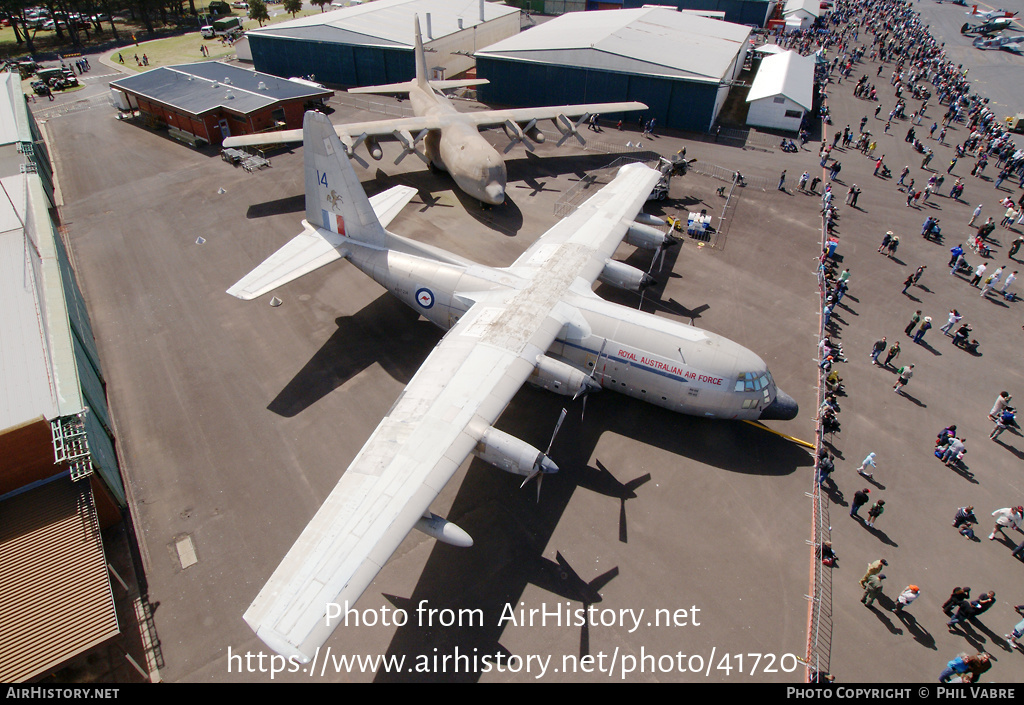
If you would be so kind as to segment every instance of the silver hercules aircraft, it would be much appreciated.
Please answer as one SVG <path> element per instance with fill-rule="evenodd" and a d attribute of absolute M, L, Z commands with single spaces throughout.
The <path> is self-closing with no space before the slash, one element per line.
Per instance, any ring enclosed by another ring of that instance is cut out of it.
<path fill-rule="evenodd" d="M 439 90 L 488 83 L 477 79 L 429 81 L 417 16 L 415 22 L 415 80 L 403 83 L 353 89 L 349 93 L 409 93 L 415 116 L 394 119 L 338 125 L 336 129 L 347 154 L 365 167 L 367 163 L 355 151 L 363 144 L 372 158 L 379 161 L 383 155 L 378 139 L 384 137 L 395 138 L 404 148 L 394 164 L 413 153 L 426 163 L 448 172 L 461 190 L 485 204 L 496 205 L 504 202 L 507 174 L 503 156 L 478 132 L 481 127 L 502 126 L 510 141 L 504 150 L 506 154 L 519 142 L 532 152 L 532 142 L 543 143 L 546 137 L 536 123 L 550 118 L 561 134 L 558 146 L 573 136 L 581 145 L 586 143 L 579 131 L 590 115 L 647 110 L 647 105 L 637 102 L 606 103 L 507 109 L 460 113 Z M 302 141 L 302 129 L 225 138 L 224 147 L 234 147 Z"/>
<path fill-rule="evenodd" d="M 428 511 L 432 502 L 467 457 L 472 454 L 505 471 L 530 479 L 559 470 L 547 453 L 492 426 L 520 388 L 527 382 L 572 398 L 607 388 L 682 413 L 722 419 L 793 419 L 799 410 L 795 401 L 777 388 L 762 358 L 718 334 L 603 300 L 591 290 L 597 279 L 635 292 L 645 284 L 646 273 L 611 258 L 622 241 L 657 252 L 668 236 L 639 211 L 662 174 L 639 163 L 620 168 L 614 180 L 539 238 L 509 268 L 488 267 L 391 233 L 383 228 L 416 192 L 399 185 L 368 200 L 328 118 L 312 111 L 304 119 L 306 214 L 302 232 L 227 291 L 240 299 L 254 299 L 330 261 L 344 258 L 447 333 L 428 356 L 243 616 L 267 646 L 295 662 L 308 662 L 334 630 L 338 611 L 354 604 L 412 528 L 459 547 L 473 545 L 465 531 Z"/>

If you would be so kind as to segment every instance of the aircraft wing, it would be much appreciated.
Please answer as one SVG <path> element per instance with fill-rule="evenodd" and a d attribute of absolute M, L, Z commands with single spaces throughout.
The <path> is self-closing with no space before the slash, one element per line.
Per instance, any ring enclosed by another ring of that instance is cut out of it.
<path fill-rule="evenodd" d="M 282 655 L 309 661 L 338 624 L 326 618 L 331 605 L 353 605 L 475 446 L 483 432 L 497 419 L 565 324 L 554 311 L 537 312 L 527 329 L 513 325 L 522 319 L 521 312 L 503 305 L 481 302 L 472 306 L 433 350 L 243 616 L 266 644 Z"/>
<path fill-rule="evenodd" d="M 315 228 L 304 221 L 304 230 L 229 289 L 226 292 L 243 300 L 251 300 L 341 257 L 344 251 L 342 237 L 330 231 Z M 386 227 L 417 192 L 413 187 L 398 185 L 376 195 L 369 200 L 382 226 Z"/>
<path fill-rule="evenodd" d="M 579 317 L 575 308 L 565 302 L 566 296 L 582 279 L 593 282 L 661 174 L 639 164 L 621 168 L 615 180 L 540 238 L 542 250 L 531 248 L 532 258 L 519 266 L 519 287 L 479 293 L 455 292 L 459 298 L 473 303 L 430 354 L 243 616 L 266 644 L 282 655 L 308 662 L 338 624 L 327 620 L 328 609 L 337 604 L 342 612 L 356 601 L 491 425 L 496 420 L 566 324 Z"/>
<path fill-rule="evenodd" d="M 564 259 L 565 245 L 571 245 L 587 255 L 588 263 L 578 274 L 590 285 L 597 279 L 605 265 L 605 261 L 613 255 L 636 216 L 642 209 L 647 197 L 661 177 L 660 172 L 640 164 L 631 164 L 621 168 L 613 181 L 605 186 L 569 216 L 555 225 L 523 253 L 509 269 L 517 274 L 532 276 L 534 272 L 548 267 L 548 261 L 556 254 Z"/>
<path fill-rule="evenodd" d="M 578 116 L 588 113 L 610 113 L 643 110 L 648 109 L 645 104 L 637 102 L 622 102 L 527 108 L 518 108 L 459 113 L 443 113 L 421 116 L 413 116 L 356 123 L 338 124 L 334 126 L 337 133 L 343 140 L 357 138 L 364 134 L 369 137 L 391 136 L 396 132 L 406 131 L 414 134 L 426 129 L 439 129 L 456 122 L 468 122 L 478 127 L 500 125 L 510 120 L 524 123 L 534 119 L 556 119 L 560 114 L 569 117 Z M 241 147 L 302 141 L 303 130 L 297 129 L 228 137 L 223 140 L 223 147 Z"/>
<path fill-rule="evenodd" d="M 615 103 L 605 103 L 553 106 L 514 108 L 460 113 L 478 127 L 500 125 L 509 120 L 521 123 L 525 123 L 531 120 L 554 119 L 561 115 L 568 117 L 581 116 L 585 114 L 608 114 L 633 111 L 640 111 L 647 110 L 648 106 L 639 102 L 619 102 Z"/>

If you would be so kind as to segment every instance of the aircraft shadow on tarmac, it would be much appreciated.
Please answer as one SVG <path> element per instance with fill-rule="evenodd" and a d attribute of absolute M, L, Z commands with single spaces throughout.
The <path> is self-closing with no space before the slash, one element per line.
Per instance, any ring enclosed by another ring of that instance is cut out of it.
<path fill-rule="evenodd" d="M 267 407 L 271 412 L 287 417 L 294 417 L 373 364 L 379 364 L 396 380 L 407 383 L 442 336 L 442 332 L 431 323 L 419 319 L 417 314 L 386 292 L 354 315 L 335 319 L 338 328 Z"/>
<path fill-rule="evenodd" d="M 498 422 L 502 430 L 542 448 L 546 446 L 561 406 L 570 411 L 551 451 L 562 472 L 546 477 L 539 504 L 533 483 L 521 489 L 522 478 L 498 470 L 479 460 L 472 460 L 447 517 L 467 530 L 477 543 L 469 550 L 436 543 L 411 597 L 387 596 L 393 602 L 414 610 L 422 601 L 435 610 L 481 610 L 482 624 L 421 627 L 412 611 L 408 625 L 397 629 L 387 654 L 405 656 L 408 662 L 448 654 L 476 655 L 508 653 L 499 642 L 505 626 L 498 620 L 508 604 L 516 608 L 527 585 L 535 585 L 557 596 L 548 602 L 570 601 L 574 610 L 602 602 L 600 588 L 620 575 L 621 569 L 613 566 L 588 581 L 577 574 L 573 563 L 590 566 L 602 557 L 557 553 L 555 562 L 544 556 L 552 536 L 577 487 L 618 500 L 618 532 L 608 535 L 607 542 L 629 541 L 627 504 L 641 502 L 652 475 L 590 461 L 602 433 L 610 432 L 720 471 L 782 476 L 813 464 L 806 449 L 749 424 L 704 419 L 677 414 L 618 394 L 596 393 L 588 400 L 585 421 L 580 418 L 581 404 L 528 386 L 521 389 Z M 355 315 L 337 319 L 338 329 L 269 405 L 271 411 L 286 416 L 295 416 L 372 364 L 379 363 L 398 381 L 408 382 L 442 334 L 388 294 L 384 294 Z M 377 680 L 412 680 L 477 681 L 482 674 L 483 662 L 471 658 L 464 672 L 377 674 Z M 579 632 L 580 655 L 590 653 L 588 627 L 571 627 Z"/>
<path fill-rule="evenodd" d="M 589 400 L 584 421 L 580 419 L 580 404 L 526 386 L 516 397 L 499 422 L 501 429 L 542 448 L 548 440 L 560 406 L 570 410 L 551 451 L 561 471 L 545 479 L 539 503 L 533 483 L 520 489 L 521 478 L 502 472 L 477 459 L 471 463 L 447 517 L 469 532 L 476 542 L 471 549 L 457 549 L 438 542 L 432 550 L 413 593 L 406 598 L 387 596 L 391 601 L 413 611 L 421 603 L 435 610 L 478 610 L 483 619 L 471 625 L 420 625 L 411 611 L 408 625 L 397 628 L 386 655 L 406 657 L 406 663 L 427 663 L 441 653 L 470 656 L 461 672 L 431 673 L 377 673 L 377 682 L 477 681 L 485 670 L 478 657 L 510 653 L 500 643 L 505 624 L 500 621 L 510 607 L 518 613 L 523 592 L 531 584 L 552 594 L 544 599 L 550 610 L 559 602 L 564 609 L 584 609 L 602 602 L 601 587 L 623 575 L 623 566 L 612 566 L 588 582 L 573 569 L 573 564 L 594 565 L 601 555 L 573 555 L 556 550 L 555 562 L 544 556 L 556 528 L 577 487 L 619 500 L 619 532 L 603 538 L 608 542 L 628 541 L 627 500 L 641 503 L 651 474 L 631 476 L 628 469 L 607 466 L 598 458 L 592 467 L 589 462 L 601 435 L 609 431 L 719 469 L 779 476 L 813 464 L 808 452 L 783 439 L 746 424 L 682 416 L 619 395 L 597 394 Z M 578 633 L 579 657 L 589 654 L 590 634 L 587 626 L 561 626 Z M 624 605 L 606 605 L 615 610 Z"/>

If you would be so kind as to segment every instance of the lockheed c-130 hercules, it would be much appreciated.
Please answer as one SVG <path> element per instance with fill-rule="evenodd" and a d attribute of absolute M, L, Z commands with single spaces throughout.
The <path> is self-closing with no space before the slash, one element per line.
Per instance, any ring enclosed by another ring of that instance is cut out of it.
<path fill-rule="evenodd" d="M 398 185 L 368 200 L 328 118 L 311 111 L 304 120 L 306 215 L 301 232 L 227 291 L 242 299 L 254 299 L 331 261 L 345 258 L 417 312 L 448 332 L 430 353 L 248 609 L 243 618 L 270 648 L 301 663 L 310 660 L 336 627 L 329 617 L 338 606 L 353 605 L 413 527 L 450 544 L 469 547 L 473 541 L 464 530 L 428 511 L 431 503 L 470 454 L 508 472 L 538 481 L 538 502 L 542 477 L 559 469 L 546 452 L 493 426 L 520 387 L 527 382 L 575 399 L 607 388 L 684 414 L 721 419 L 792 419 L 798 414 L 797 402 L 777 388 L 762 358 L 739 344 L 687 324 L 606 301 L 591 289 L 596 280 L 637 292 L 649 282 L 649 274 L 612 258 L 621 241 L 659 253 L 671 240 L 641 208 L 662 174 L 640 163 L 621 167 L 613 180 L 539 238 L 510 267 L 489 267 L 388 232 L 385 227 L 417 191 Z"/>
<path fill-rule="evenodd" d="M 377 140 L 382 137 L 394 137 L 404 149 L 395 160 L 395 165 L 412 153 L 427 164 L 448 172 L 461 190 L 485 204 L 495 205 L 504 203 L 507 173 L 503 157 L 479 132 L 480 127 L 502 126 L 510 141 L 504 151 L 506 155 L 516 144 L 522 143 L 530 152 L 534 149 L 531 143 L 544 143 L 545 136 L 536 123 L 550 118 L 561 134 L 558 147 L 571 138 L 586 144 L 579 130 L 591 115 L 647 110 L 647 106 L 639 102 L 625 102 L 500 109 L 459 113 L 439 90 L 485 84 L 487 79 L 428 80 L 426 61 L 417 17 L 415 21 L 415 78 L 410 82 L 350 89 L 349 93 L 409 94 L 414 116 L 395 119 L 336 125 L 335 128 L 348 156 L 366 167 L 367 163 L 356 151 L 363 144 L 372 158 L 379 161 L 384 154 Z M 224 147 L 234 147 L 302 141 L 302 130 L 286 130 L 225 138 Z"/>

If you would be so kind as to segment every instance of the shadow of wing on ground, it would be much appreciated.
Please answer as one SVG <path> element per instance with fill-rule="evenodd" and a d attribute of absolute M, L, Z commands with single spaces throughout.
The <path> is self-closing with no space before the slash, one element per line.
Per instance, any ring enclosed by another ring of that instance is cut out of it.
<path fill-rule="evenodd" d="M 291 418 L 300 413 L 371 365 L 378 363 L 395 379 L 406 385 L 443 334 L 434 325 L 419 319 L 416 313 L 386 292 L 354 315 L 335 319 L 338 328 L 267 407 L 272 413 Z"/>

